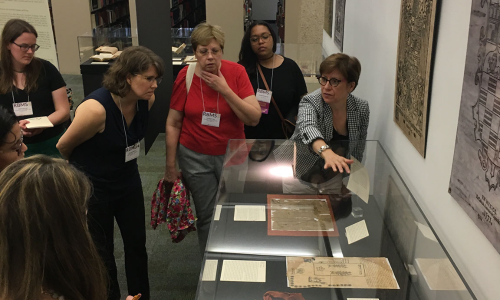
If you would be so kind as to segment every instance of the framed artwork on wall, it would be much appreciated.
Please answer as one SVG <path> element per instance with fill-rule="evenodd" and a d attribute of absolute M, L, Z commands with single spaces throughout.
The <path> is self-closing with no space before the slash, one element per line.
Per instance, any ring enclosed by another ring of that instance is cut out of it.
<path fill-rule="evenodd" d="M 472 4 L 463 83 L 456 140 L 449 189 L 451 196 L 455 199 L 497 250 L 500 253 L 500 104 L 500 5 L 498 1 L 488 0 L 473 0 Z"/>
<path fill-rule="evenodd" d="M 334 42 L 337 46 L 339 48 L 340 52 L 343 52 L 344 29 L 345 17 L 345 10 L 346 0 L 336 0 L 335 11 L 335 25 L 334 38 Z"/>
<path fill-rule="evenodd" d="M 333 1 L 335 0 L 325 0 L 325 8 L 324 25 L 324 29 L 330 37 L 332 36 L 333 18 Z"/>
<path fill-rule="evenodd" d="M 396 78 L 394 120 L 409 140 L 422 156 L 425 157 L 429 101 L 431 82 L 431 71 L 436 12 L 438 0 L 402 0 L 401 7 L 399 35 Z"/>

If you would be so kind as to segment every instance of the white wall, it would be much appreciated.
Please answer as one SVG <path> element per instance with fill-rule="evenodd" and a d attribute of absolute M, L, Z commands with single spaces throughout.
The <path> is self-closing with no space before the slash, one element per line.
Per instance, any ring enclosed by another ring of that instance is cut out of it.
<path fill-rule="evenodd" d="M 435 49 L 436 59 L 434 67 L 428 131 L 427 155 L 424 160 L 395 124 L 393 120 L 396 61 L 400 8 L 401 0 L 368 1 L 364 0 L 348 0 L 346 6 L 344 52 L 359 58 L 362 64 L 362 72 L 359 85 L 354 94 L 368 100 L 370 104 L 371 116 L 368 138 L 380 141 L 408 186 L 438 235 L 478 299 L 500 300 L 500 256 L 468 216 L 447 192 L 449 183 L 457 128 L 471 9 L 471 0 L 442 0 L 438 41 Z M 324 32 L 323 51 L 328 55 L 338 51 L 330 37 Z"/>
<path fill-rule="evenodd" d="M 278 1 L 279 0 L 253 0 L 252 3 L 252 19 L 255 20 L 276 20 L 277 5 Z"/>
<path fill-rule="evenodd" d="M 244 32 L 244 27 L 243 23 L 244 17 L 243 0 L 211 0 L 206 2 L 206 11 L 207 21 L 215 25 L 221 26 L 225 34 L 225 42 L 223 59 L 229 60 L 234 62 L 238 62 L 238 56 Z"/>

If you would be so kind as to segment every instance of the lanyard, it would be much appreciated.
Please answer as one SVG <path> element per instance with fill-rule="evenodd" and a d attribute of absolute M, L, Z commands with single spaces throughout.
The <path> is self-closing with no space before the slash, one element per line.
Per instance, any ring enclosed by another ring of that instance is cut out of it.
<path fill-rule="evenodd" d="M 273 79 L 274 69 L 275 55 L 273 55 L 273 63 L 272 68 L 271 85 L 270 84 L 271 90 L 270 88 L 271 92 L 273 90 L 272 86 L 273 88 Z M 256 72 L 257 80 L 257 89 L 259 89 L 259 72 Z"/>
<path fill-rule="evenodd" d="M 203 105 L 203 109 L 204 113 L 206 111 L 204 103 L 204 99 L 202 85 L 202 80 L 200 76 L 200 85 L 202 100 Z M 218 91 L 217 100 L 217 114 L 219 114 L 219 93 Z"/>
<path fill-rule="evenodd" d="M 125 135 L 125 139 L 127 148 L 129 147 L 128 144 L 127 133 L 125 123 L 124 116 L 122 111 L 121 102 L 121 97 L 119 97 L 118 100 L 119 100 L 119 104 L 120 110 L 122 117 L 122 121 Z M 139 112 L 138 103 L 137 104 L 137 112 Z"/>
<path fill-rule="evenodd" d="M 11 91 L 13 103 L 17 103 L 15 101 L 13 90 Z M 28 102 L 30 102 L 30 98 L 29 93 L 27 93 L 28 97 Z"/>

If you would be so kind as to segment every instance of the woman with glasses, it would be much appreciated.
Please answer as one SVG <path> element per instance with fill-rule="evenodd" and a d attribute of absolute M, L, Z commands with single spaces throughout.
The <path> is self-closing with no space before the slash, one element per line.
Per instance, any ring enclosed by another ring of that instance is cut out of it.
<path fill-rule="evenodd" d="M 297 116 L 298 107 L 301 97 L 307 93 L 307 89 L 303 75 L 297 64 L 291 59 L 275 54 L 277 40 L 276 35 L 267 22 L 261 21 L 256 21 L 249 26 L 242 40 L 239 56 L 239 63 L 244 66 L 246 70 L 255 92 L 261 108 L 262 114 L 259 124 L 255 127 L 249 126 L 245 126 L 245 134 L 247 139 L 285 139 L 291 137 L 286 135 L 282 126 L 282 121 L 274 104 L 272 103 L 270 95 L 273 97 L 282 115 L 286 119 L 291 119 L 294 123 L 296 114 Z M 271 93 L 262 93 L 261 90 L 266 91 L 265 80 Z"/>
<path fill-rule="evenodd" d="M 60 156 L 55 146 L 65 129 L 64 122 L 69 119 L 70 109 L 64 81 L 60 73 L 50 62 L 33 56 L 40 46 L 36 44 L 38 35 L 34 27 L 25 21 L 18 19 L 12 19 L 7 22 L 2 32 L 0 51 L 0 105 L 14 112 L 20 120 L 20 126 L 23 131 L 25 143 L 29 145 L 29 149 L 26 153 L 27 156 L 35 154 L 45 154 L 51 156 Z M 46 116 L 55 127 L 31 129 L 27 128 L 28 122 L 23 119 Z"/>
<path fill-rule="evenodd" d="M 21 128 L 15 115 L 11 111 L 6 109 L 7 108 L 0 107 L 0 172 L 9 165 L 14 162 L 23 158 L 24 158 L 24 154 L 27 149 L 26 145 L 23 142 L 23 136 Z"/>
<path fill-rule="evenodd" d="M 154 92 L 160 83 L 164 68 L 162 60 L 150 50 L 141 46 L 127 47 L 104 75 L 103 87 L 91 93 L 77 109 L 73 122 L 59 141 L 57 147 L 65 158 L 88 176 L 93 184 L 94 190 L 88 206 L 88 219 L 89 229 L 99 252 L 107 268 L 110 280 L 109 299 L 120 299 L 120 291 L 114 254 L 114 222 L 115 218 L 120 229 L 124 245 L 126 274 L 129 294 L 134 295 L 142 293 L 144 299 L 149 299 L 148 260 L 146 249 L 145 214 L 143 191 L 137 163 L 140 150 L 140 141 L 145 137 L 149 115 L 149 111 L 155 100 Z"/>
<path fill-rule="evenodd" d="M 197 225 L 200 250 L 204 251 L 208 237 L 208 233 L 223 163 L 223 159 L 229 139 L 244 139 L 244 125 L 256 126 L 259 121 L 261 113 L 251 85 L 245 70 L 241 65 L 222 59 L 224 44 L 224 34 L 219 26 L 215 26 L 207 23 L 202 23 L 195 28 L 191 36 L 191 40 L 197 61 L 195 68 L 188 72 L 188 67 L 181 70 L 174 84 L 169 113 L 166 124 L 166 167 L 164 179 L 169 182 L 174 182 L 180 175 L 175 166 L 176 156 L 184 179 L 192 193 L 197 215 Z"/>
<path fill-rule="evenodd" d="M 361 69 L 361 65 L 357 58 L 340 53 L 328 57 L 321 63 L 318 78 L 321 88 L 303 97 L 299 105 L 299 111 L 296 129 L 291 139 L 309 146 L 311 150 L 324 160 L 324 169 L 330 168 L 335 172 L 350 172 L 348 165 L 352 163 L 350 155 L 361 161 L 362 159 L 369 121 L 369 109 L 368 102 L 351 95 L 352 91 L 357 87 Z M 296 165 L 304 170 L 297 170 L 298 175 L 304 173 L 303 171 L 309 169 L 314 161 L 310 159 L 311 164 L 305 161 L 299 161 Z M 331 149 L 330 144 L 337 141 L 349 141 L 349 143 L 340 143 L 342 147 L 346 144 L 348 149 Z M 296 156 L 300 160 L 302 156 Z M 336 154 L 343 153 L 343 155 Z"/>

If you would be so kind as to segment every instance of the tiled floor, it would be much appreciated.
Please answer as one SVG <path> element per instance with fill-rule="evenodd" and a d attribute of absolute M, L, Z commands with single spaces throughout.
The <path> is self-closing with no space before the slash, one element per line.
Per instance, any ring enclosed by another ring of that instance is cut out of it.
<path fill-rule="evenodd" d="M 163 177 L 165 159 L 164 134 L 160 134 L 146 157 L 143 151 L 138 159 L 139 169 L 141 176 L 145 199 L 147 235 L 147 249 L 149 257 L 149 271 L 151 291 L 151 299 L 160 299 L 191 300 L 195 298 L 196 290 L 201 267 L 201 256 L 199 250 L 196 232 L 191 233 L 180 243 L 176 244 L 172 243 L 165 224 L 161 225 L 154 231 L 150 225 L 151 198 L 159 180 Z M 119 279 L 123 300 L 127 294 L 125 273 L 123 245 L 119 229 L 115 225 L 115 254 L 118 270 Z M 83 100 L 83 88 L 81 75 L 62 75 L 67 85 L 72 88 L 75 107 Z M 145 149 L 144 144 L 140 149 Z"/>

